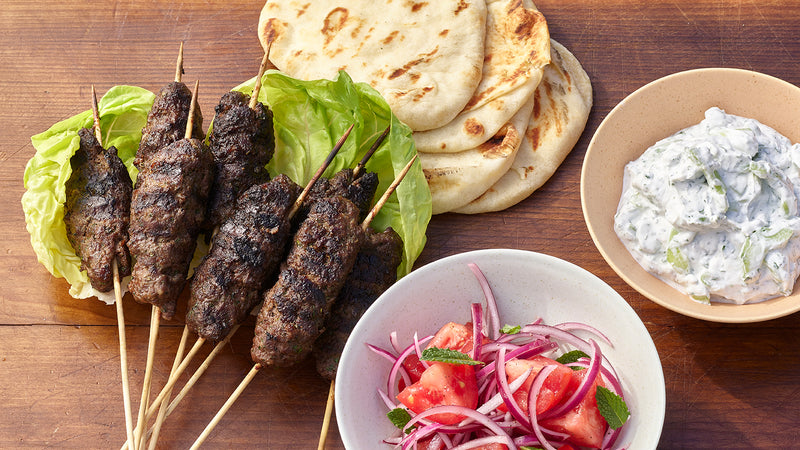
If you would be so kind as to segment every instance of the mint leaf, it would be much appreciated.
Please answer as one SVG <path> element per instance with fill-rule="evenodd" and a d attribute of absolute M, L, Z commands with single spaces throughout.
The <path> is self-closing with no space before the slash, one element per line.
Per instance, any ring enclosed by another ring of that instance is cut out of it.
<path fill-rule="evenodd" d="M 466 354 L 455 350 L 443 348 L 432 347 L 424 349 L 419 360 L 441 362 L 452 364 L 471 365 L 480 365 L 485 363 L 478 361 L 476 361 Z"/>
<path fill-rule="evenodd" d="M 504 334 L 511 335 L 517 334 L 521 331 L 521 326 L 517 325 L 518 326 L 512 326 L 507 324 L 502 327 L 500 331 Z"/>
<path fill-rule="evenodd" d="M 621 428 L 630 416 L 630 413 L 625 402 L 622 398 L 603 386 L 597 386 L 597 390 L 595 396 L 598 408 L 601 414 L 606 420 L 609 426 L 613 429 Z"/>
<path fill-rule="evenodd" d="M 402 408 L 396 408 L 387 413 L 387 416 L 392 423 L 398 428 L 402 430 L 411 419 L 411 416 L 408 411 Z M 409 433 L 417 427 L 412 427 L 405 432 Z"/>
<path fill-rule="evenodd" d="M 544 449 L 540 447 L 526 446 L 520 446 L 519 449 L 522 450 L 542 450 Z"/>
<path fill-rule="evenodd" d="M 580 350 L 572 350 L 572 351 L 565 353 L 555 360 L 562 364 L 568 364 L 576 362 L 581 358 L 588 358 L 587 354 Z M 578 370 L 582 368 L 573 368 L 573 369 Z"/>

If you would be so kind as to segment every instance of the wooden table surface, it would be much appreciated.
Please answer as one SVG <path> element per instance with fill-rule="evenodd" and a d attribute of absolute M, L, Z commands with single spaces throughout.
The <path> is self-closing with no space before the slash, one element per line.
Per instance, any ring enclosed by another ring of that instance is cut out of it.
<path fill-rule="evenodd" d="M 115 84 L 135 84 L 156 91 L 172 77 L 178 41 L 185 41 L 186 80 L 201 80 L 200 105 L 208 119 L 223 92 L 254 75 L 262 54 L 255 33 L 261 1 L 198 2 L 179 0 L 92 2 L 84 0 L 33 2 L 5 0 L 0 13 L 0 245 L 0 447 L 117 448 L 125 438 L 115 309 L 94 300 L 73 300 L 64 281 L 53 277 L 35 260 L 20 204 L 24 166 L 34 152 L 29 137 L 89 107 L 91 83 L 102 93 Z M 666 381 L 667 407 L 660 448 L 791 448 L 800 443 L 800 326 L 797 315 L 755 324 L 717 324 L 685 317 L 656 305 L 633 290 L 610 269 L 592 243 L 581 213 L 579 186 L 581 163 L 592 134 L 613 106 L 638 87 L 664 75 L 691 68 L 719 66 L 756 70 L 800 85 L 800 10 L 793 1 L 676 0 L 665 2 L 622 0 L 537 0 L 548 21 L 551 35 L 574 52 L 594 82 L 594 106 L 582 138 L 553 178 L 531 197 L 507 211 L 480 216 L 444 215 L 433 217 L 428 230 L 428 241 L 417 266 L 462 251 L 500 247 L 522 249 L 549 254 L 577 264 L 603 279 L 627 299 L 647 326 L 659 352 Z M 262 371 L 207 441 L 208 448 L 316 448 L 328 385 L 307 362 L 291 369 Z M 252 365 L 248 353 L 253 328 L 239 332 L 162 431 L 161 448 L 187 448 Z M 147 346 L 149 308 L 126 299 L 125 310 L 134 408 L 138 402 Z M 184 324 L 176 320 L 162 324 L 153 382 L 160 388 L 166 378 Z M 343 448 L 334 423 L 327 448 Z"/>

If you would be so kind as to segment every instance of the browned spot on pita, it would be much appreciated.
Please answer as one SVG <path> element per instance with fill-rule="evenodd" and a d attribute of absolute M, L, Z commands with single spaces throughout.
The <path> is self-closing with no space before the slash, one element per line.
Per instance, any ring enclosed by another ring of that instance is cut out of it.
<path fill-rule="evenodd" d="M 417 3 L 413 3 L 411 6 L 412 13 L 413 12 L 417 12 L 422 8 L 428 4 L 427 2 L 419 2 Z"/>
<path fill-rule="evenodd" d="M 325 38 L 326 45 L 330 43 L 333 38 L 338 32 L 342 30 L 348 19 L 349 12 L 346 8 L 340 7 L 335 7 L 326 17 L 323 23 L 323 27 L 321 31 Z"/>
<path fill-rule="evenodd" d="M 278 39 L 285 31 L 288 25 L 285 23 L 275 18 L 271 18 L 265 22 L 261 35 L 263 36 L 266 43 L 271 43 Z"/>
<path fill-rule="evenodd" d="M 400 32 L 396 30 L 392 32 L 389 35 L 381 41 L 384 45 L 386 45 L 390 44 L 399 33 Z"/>
<path fill-rule="evenodd" d="M 444 191 L 450 186 L 455 186 L 459 183 L 453 183 L 452 177 L 457 175 L 463 171 L 463 169 L 458 167 L 444 167 L 440 168 L 424 169 L 423 170 L 424 175 L 432 191 Z"/>
<path fill-rule="evenodd" d="M 526 134 L 529 141 L 534 152 L 539 148 L 540 133 L 540 127 L 529 127 Z"/>
<path fill-rule="evenodd" d="M 454 11 L 455 16 L 456 15 L 460 14 L 461 11 L 468 8 L 469 5 L 467 4 L 465 0 L 461 0 Z"/>
<path fill-rule="evenodd" d="M 508 122 L 491 138 L 486 142 L 477 147 L 478 151 L 482 154 L 483 157 L 488 159 L 505 158 L 509 157 L 516 149 L 518 145 L 518 133 L 515 127 Z"/>
<path fill-rule="evenodd" d="M 447 29 L 444 30 L 439 33 L 440 36 L 445 37 L 446 37 L 449 32 L 449 30 Z"/>
<path fill-rule="evenodd" d="M 419 79 L 422 76 L 418 73 L 414 72 L 409 74 L 409 78 L 410 78 L 412 82 L 416 83 Z"/>
<path fill-rule="evenodd" d="M 468 135 L 480 136 L 484 134 L 485 130 L 482 124 L 478 120 L 473 117 L 470 117 L 465 121 L 464 126 L 464 132 Z"/>
<path fill-rule="evenodd" d="M 297 17 L 298 17 L 302 16 L 307 10 L 311 3 L 306 3 L 308 4 L 302 5 L 302 6 L 299 10 L 298 8 Z"/>
<path fill-rule="evenodd" d="M 540 90 L 536 89 L 533 95 L 534 95 L 534 104 L 532 114 L 532 118 L 537 120 L 540 116 L 541 112 L 541 97 Z"/>
<path fill-rule="evenodd" d="M 445 149 L 447 146 L 447 144 L 446 143 L 442 143 L 441 145 L 441 149 Z"/>
<path fill-rule="evenodd" d="M 403 75 L 407 72 L 412 68 L 418 65 L 429 61 L 438 51 L 438 46 L 432 50 L 432 51 L 413 61 L 408 62 L 402 67 L 394 70 L 388 77 L 388 79 L 394 79 Z"/>

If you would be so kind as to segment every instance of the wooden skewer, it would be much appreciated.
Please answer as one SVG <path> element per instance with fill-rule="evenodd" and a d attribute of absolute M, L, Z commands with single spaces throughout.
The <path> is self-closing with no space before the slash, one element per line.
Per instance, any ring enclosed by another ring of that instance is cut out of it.
<path fill-rule="evenodd" d="M 366 230 L 369 226 L 371 222 L 392 194 L 408 172 L 417 158 L 416 153 L 387 189 L 372 209 L 362 224 L 362 229 Z M 335 387 L 335 380 L 331 380 L 329 394 L 327 400 L 319 442 L 318 450 L 323 450 L 328 432 L 333 407 Z"/>
<path fill-rule="evenodd" d="M 323 422 L 320 434 L 320 437 L 318 446 L 318 450 L 324 450 L 331 419 L 334 401 L 335 389 L 335 379 L 331 381 L 331 382 L 327 399 Z"/>
<path fill-rule="evenodd" d="M 226 413 L 259 371 L 263 368 L 262 364 L 256 363 L 221 408 L 192 445 L 191 449 L 197 449 L 207 438 Z M 398 175 L 379 200 L 375 205 L 362 223 L 362 229 L 366 230 L 375 216 L 383 206 L 410 169 L 417 158 L 416 154 Z M 327 434 L 327 430 L 323 429 L 323 436 Z M 319 444 L 324 445 L 324 441 Z M 330 407 L 332 411 L 332 402 Z"/>
<path fill-rule="evenodd" d="M 390 132 L 391 126 L 388 126 L 376 140 L 368 151 L 361 160 L 353 171 L 352 177 L 355 179 L 359 177 L 369 159 L 370 159 L 375 152 L 381 145 Z"/>
<path fill-rule="evenodd" d="M 113 280 L 118 330 L 120 354 L 120 362 L 123 394 L 123 398 L 126 426 L 126 434 L 128 439 L 133 438 L 133 423 L 128 372 L 126 334 L 121 289 L 118 261 L 115 257 L 112 261 Z M 103 148 L 97 97 L 94 85 L 91 88 L 92 97 L 93 127 L 96 139 Z"/>
<path fill-rule="evenodd" d="M 179 49 L 179 54 L 176 65 L 175 80 L 177 82 L 181 82 L 182 78 L 182 75 L 184 71 L 183 67 L 184 55 L 184 43 L 185 42 L 181 41 Z"/>
<path fill-rule="evenodd" d="M 258 103 L 258 98 L 262 84 L 263 75 L 266 70 L 269 63 L 269 47 L 263 57 L 260 65 L 258 74 L 256 78 L 254 88 L 251 94 L 251 97 L 248 105 L 250 109 L 254 109 Z"/>
<path fill-rule="evenodd" d="M 150 442 L 149 450 L 155 450 L 156 445 L 160 430 L 166 415 L 167 405 L 172 389 L 166 391 L 164 399 L 160 402 L 154 402 L 153 405 L 160 404 L 158 415 L 155 423 L 152 428 L 152 438 Z M 189 333 L 188 327 L 184 327 L 182 335 L 171 370 L 171 373 L 175 371 L 180 364 L 183 357 L 184 352 Z M 145 441 L 149 438 L 145 435 Z"/>

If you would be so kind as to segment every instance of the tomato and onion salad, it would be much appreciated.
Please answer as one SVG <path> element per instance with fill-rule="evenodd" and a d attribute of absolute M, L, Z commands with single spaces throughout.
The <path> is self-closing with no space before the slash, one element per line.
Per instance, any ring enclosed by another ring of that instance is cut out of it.
<path fill-rule="evenodd" d="M 385 389 L 377 391 L 389 411 L 388 416 L 403 431 L 383 441 L 403 449 L 503 449 L 530 448 L 557 449 L 594 448 L 609 449 L 615 444 L 629 415 L 619 378 L 595 340 L 613 346 L 608 338 L 592 326 L 576 322 L 547 325 L 540 319 L 519 327 L 501 326 L 495 297 L 485 276 L 475 264 L 469 264 L 483 291 L 486 303 L 486 318 L 482 303 L 471 304 L 471 321 L 465 324 L 447 323 L 436 334 L 420 338 L 416 332 L 410 345 L 401 345 L 395 331 L 389 334 L 390 349 L 368 344 L 368 348 L 391 362 Z M 603 397 L 603 414 L 598 406 L 599 397 Z M 615 403 L 616 409 L 606 406 L 608 401 Z"/>

